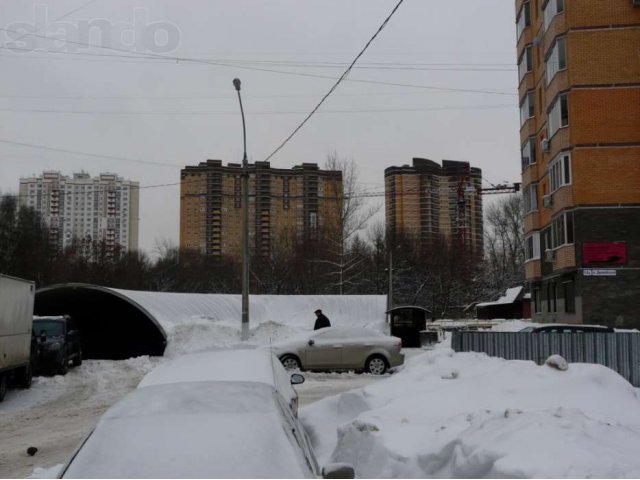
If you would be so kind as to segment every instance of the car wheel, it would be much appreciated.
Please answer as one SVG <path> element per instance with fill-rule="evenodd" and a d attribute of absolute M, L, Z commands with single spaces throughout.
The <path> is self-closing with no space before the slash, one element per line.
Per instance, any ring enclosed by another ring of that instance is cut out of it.
<path fill-rule="evenodd" d="M 0 374 L 0 401 L 1 403 L 4 399 L 7 391 L 7 375 L 5 374 Z"/>
<path fill-rule="evenodd" d="M 66 354 L 65 354 L 62 359 L 59 366 L 58 367 L 58 373 L 61 375 L 66 375 L 68 371 L 68 358 Z"/>
<path fill-rule="evenodd" d="M 369 373 L 376 375 L 380 375 L 384 374 L 387 370 L 388 366 L 386 361 L 383 356 L 377 355 L 368 358 L 365 366 L 365 370 Z"/>
<path fill-rule="evenodd" d="M 77 354 L 74 358 L 72 364 L 76 367 L 81 365 L 83 360 L 82 354 L 82 350 L 79 350 Z"/>
<path fill-rule="evenodd" d="M 284 355 L 280 360 L 286 370 L 299 370 L 301 369 L 301 365 L 299 360 L 296 356 L 292 355 Z"/>

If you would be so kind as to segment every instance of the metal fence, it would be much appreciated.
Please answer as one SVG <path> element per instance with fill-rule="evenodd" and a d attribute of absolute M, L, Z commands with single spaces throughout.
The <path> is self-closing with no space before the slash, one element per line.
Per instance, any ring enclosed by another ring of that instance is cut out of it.
<path fill-rule="evenodd" d="M 559 354 L 571 363 L 592 363 L 604 365 L 617 372 L 635 387 L 640 387 L 640 333 L 564 333 L 556 332 L 534 333 L 506 332 L 478 332 L 454 331 L 452 337 L 452 348 L 457 352 L 476 352 L 485 353 L 490 356 L 499 357 L 509 360 L 530 360 L 542 365 L 550 355 Z"/>

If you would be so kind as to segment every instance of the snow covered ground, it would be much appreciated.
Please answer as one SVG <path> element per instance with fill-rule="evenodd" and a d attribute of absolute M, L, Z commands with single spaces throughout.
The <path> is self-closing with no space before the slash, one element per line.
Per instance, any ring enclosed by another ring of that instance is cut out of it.
<path fill-rule="evenodd" d="M 378 383 L 317 402 L 302 409 L 301 417 L 309 432 L 320 462 L 336 461 L 354 464 L 358 477 L 375 478 L 638 478 L 640 474 L 640 402 L 635 389 L 618 374 L 600 365 L 573 364 L 565 371 L 524 361 L 507 361 L 473 353 L 455 353 L 445 344 L 433 350 L 410 358 L 402 371 Z"/>
<path fill-rule="evenodd" d="M 405 366 L 396 373 L 379 377 L 352 374 L 306 373 L 307 381 L 297 388 L 300 395 L 300 415 L 308 430 L 320 463 L 343 461 L 354 464 L 359 477 L 382 478 L 502 477 L 533 478 L 548 477 L 565 478 L 588 477 L 627 478 L 640 477 L 640 402 L 636 390 L 612 370 L 597 365 L 571 364 L 566 372 L 524 361 L 507 361 L 473 353 L 454 353 L 445 342 L 432 350 L 409 350 Z M 30 391 L 10 391 L 0 410 L 0 429 L 4 434 L 0 446 L 0 477 L 52 478 L 101 415 L 112 404 L 137 385 L 142 376 L 165 359 L 142 357 L 123 361 L 87 361 L 64 377 L 37 378 Z M 240 342 L 237 323 L 196 316 L 169 329 L 168 358 L 213 348 L 232 348 L 265 345 L 310 329 L 309 324 L 267 321 L 252 328 L 249 342 Z M 513 320 L 493 329 L 514 332 L 529 324 Z M 40 448 L 33 458 L 25 453 L 29 445 Z"/>
<path fill-rule="evenodd" d="M 85 360 L 82 366 L 71 369 L 66 376 L 36 377 L 30 390 L 10 390 L 0 408 L 0 431 L 4 435 L 0 444 L 0 478 L 54 478 L 61 466 L 108 408 L 136 386 L 145 374 L 162 362 L 186 353 L 208 350 L 214 348 L 243 348 L 260 346 L 310 330 L 314 319 L 292 321 L 281 323 L 268 321 L 255 325 L 250 331 L 248 342 L 240 342 L 238 321 L 216 319 L 199 315 L 183 319 L 167 328 L 168 344 L 164 358 L 140 357 L 122 361 L 98 360 Z M 299 387 L 301 405 L 354 388 L 364 386 L 381 379 L 370 375 L 306 373 L 307 382 Z M 34 457 L 27 455 L 26 451 L 32 445 L 39 449 Z M 371 323 L 383 330 L 384 322 L 377 319 Z"/>

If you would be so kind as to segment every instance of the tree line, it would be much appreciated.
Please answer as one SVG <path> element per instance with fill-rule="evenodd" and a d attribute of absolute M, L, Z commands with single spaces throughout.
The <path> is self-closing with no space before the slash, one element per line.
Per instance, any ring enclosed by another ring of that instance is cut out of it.
<path fill-rule="evenodd" d="M 391 242 L 382 223 L 375 223 L 367 230 L 323 232 L 315 241 L 293 238 L 274 239 L 270 256 L 252 256 L 251 264 L 250 290 L 252 294 L 387 294 L 391 277 L 394 305 L 410 304 L 423 306 L 432 310 L 434 318 L 452 316 L 453 311 L 474 301 L 484 301 L 494 299 L 507 288 L 523 282 L 523 265 L 521 197 L 513 195 L 491 207 L 485 215 L 485 257 L 468 255 L 443 238 L 428 245 L 418 245 L 409 238 L 396 238 Z M 70 282 L 87 283 L 123 289 L 202 293 L 241 293 L 241 262 L 232 258 L 207 256 L 195 250 L 185 250 L 166 242 L 158 244 L 153 257 L 141 251 L 109 250 L 104 242 L 93 240 L 90 244 L 78 242 L 61 251 L 49 244 L 48 231 L 35 211 L 27 207 L 18 208 L 15 197 L 5 196 L 0 202 L 0 273 L 33 280 L 39 287 Z M 390 255 L 393 266 L 389 276 Z"/>

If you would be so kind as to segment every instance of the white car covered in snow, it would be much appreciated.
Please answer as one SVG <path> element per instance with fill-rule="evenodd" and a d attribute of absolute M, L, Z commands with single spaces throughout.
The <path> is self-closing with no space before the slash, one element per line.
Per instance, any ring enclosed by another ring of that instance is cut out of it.
<path fill-rule="evenodd" d="M 271 378 L 256 373 L 251 381 L 247 366 L 261 358 L 267 363 L 261 373 L 273 367 L 283 368 L 264 351 L 236 350 L 189 355 L 166 364 L 149 373 L 139 386 L 107 411 L 61 472 L 61 478 L 313 478 L 321 475 L 326 478 L 354 478 L 353 468 L 346 464 L 331 464 L 320 470 L 303 427 L 291 410 L 288 400 L 278 391 Z M 215 366 L 203 359 L 217 359 Z M 207 374 L 209 368 L 217 369 L 217 373 Z M 243 355 L 250 360 L 242 362 Z"/>
<path fill-rule="evenodd" d="M 291 408 L 293 413 L 297 416 L 298 395 L 292 385 L 304 383 L 304 377 L 299 374 L 290 375 L 270 352 L 259 349 L 238 349 L 236 350 L 219 350 L 202 352 L 184 355 L 173 360 L 160 365 L 145 376 L 137 388 L 155 385 L 192 381 L 207 381 L 222 382 L 227 381 L 265 383 L 270 385 L 283 396 Z"/>
<path fill-rule="evenodd" d="M 404 361 L 404 356 L 401 352 L 402 343 L 400 338 L 385 335 L 381 332 L 365 328 L 351 328 L 330 327 L 320 329 L 310 333 L 299 335 L 280 342 L 275 342 L 271 347 L 286 369 L 319 370 L 361 370 L 377 375 L 385 373 L 388 369 L 402 365 Z"/>

